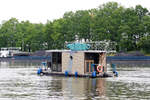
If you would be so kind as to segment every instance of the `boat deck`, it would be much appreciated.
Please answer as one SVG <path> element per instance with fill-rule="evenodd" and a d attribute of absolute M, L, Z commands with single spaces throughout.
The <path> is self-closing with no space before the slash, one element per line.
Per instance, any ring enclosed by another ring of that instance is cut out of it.
<path fill-rule="evenodd" d="M 95 78 L 101 78 L 112 77 L 113 75 L 106 73 L 97 74 L 95 75 L 97 76 L 93 77 L 91 72 L 91 74 L 86 74 L 82 75 L 78 74 L 78 75 L 73 74 L 69 74 L 68 72 L 67 76 L 65 73 L 59 72 L 52 72 L 44 71 L 43 70 L 42 75 L 53 76 L 59 76 L 72 77 L 84 77 Z"/>

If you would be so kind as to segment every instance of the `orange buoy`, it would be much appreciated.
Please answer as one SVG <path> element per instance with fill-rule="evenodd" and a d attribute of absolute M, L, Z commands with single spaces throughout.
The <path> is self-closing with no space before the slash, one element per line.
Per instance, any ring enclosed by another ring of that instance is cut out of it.
<path fill-rule="evenodd" d="M 97 66 L 97 70 L 99 73 L 103 72 L 103 66 L 99 65 Z"/>

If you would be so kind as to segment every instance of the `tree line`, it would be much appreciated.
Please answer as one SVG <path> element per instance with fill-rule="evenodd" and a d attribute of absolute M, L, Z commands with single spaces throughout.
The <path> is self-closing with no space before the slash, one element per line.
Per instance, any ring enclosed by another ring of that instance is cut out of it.
<path fill-rule="evenodd" d="M 117 44 L 117 51 L 133 51 L 137 50 L 142 51 L 146 53 L 150 53 L 150 13 L 148 9 L 143 7 L 140 4 L 135 7 L 126 8 L 119 4 L 115 2 L 108 2 L 108 3 L 101 5 L 98 7 L 93 9 L 85 10 L 79 10 L 75 12 L 71 11 L 64 13 L 63 17 L 52 21 L 47 21 L 46 25 L 41 23 L 38 24 L 32 23 L 29 21 L 23 21 L 19 22 L 17 18 L 12 18 L 7 21 L 3 21 L 3 22 L 0 26 L 0 47 L 22 47 L 22 51 L 34 51 L 39 50 L 56 49 L 60 49 L 64 48 L 65 41 L 66 42 L 72 42 L 78 40 L 82 40 L 90 42 L 91 41 L 101 41 L 106 40 L 115 41 Z"/>

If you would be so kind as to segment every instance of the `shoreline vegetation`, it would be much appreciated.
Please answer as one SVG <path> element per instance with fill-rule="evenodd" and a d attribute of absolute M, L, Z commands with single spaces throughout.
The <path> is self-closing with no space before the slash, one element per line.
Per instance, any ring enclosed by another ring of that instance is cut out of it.
<path fill-rule="evenodd" d="M 138 5 L 134 7 L 126 8 L 119 4 L 115 2 L 109 2 L 107 3 L 99 6 L 99 7 L 91 9 L 85 10 L 79 10 L 75 12 L 70 11 L 65 13 L 64 14 L 62 18 L 56 19 L 52 21 L 47 21 L 47 23 L 46 24 L 38 23 L 40 24 L 30 23 L 30 21 L 23 21 L 19 22 L 17 18 L 12 18 L 8 21 L 4 21 L 0 26 L 0 48 L 5 47 L 21 47 L 23 52 L 24 51 L 31 52 L 42 50 L 59 49 L 63 49 L 66 42 L 83 41 L 87 42 L 94 41 L 113 41 L 117 43 L 117 44 L 116 48 L 117 52 L 142 51 L 145 54 L 150 54 L 150 45 L 149 47 L 150 39 L 150 13 L 148 9 L 143 7 L 140 5 Z"/>

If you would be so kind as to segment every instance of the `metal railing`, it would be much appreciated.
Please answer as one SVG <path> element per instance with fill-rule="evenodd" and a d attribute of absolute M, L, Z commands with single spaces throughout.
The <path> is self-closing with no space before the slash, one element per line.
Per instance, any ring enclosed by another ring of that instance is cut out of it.
<path fill-rule="evenodd" d="M 116 42 L 108 41 L 95 41 L 91 42 L 83 42 L 85 43 L 79 42 L 67 42 L 65 43 L 65 47 L 63 48 L 68 49 L 67 46 L 69 44 L 78 43 L 85 44 L 89 44 L 90 46 L 89 50 L 96 50 L 105 51 L 109 53 L 114 52 L 116 52 Z"/>

